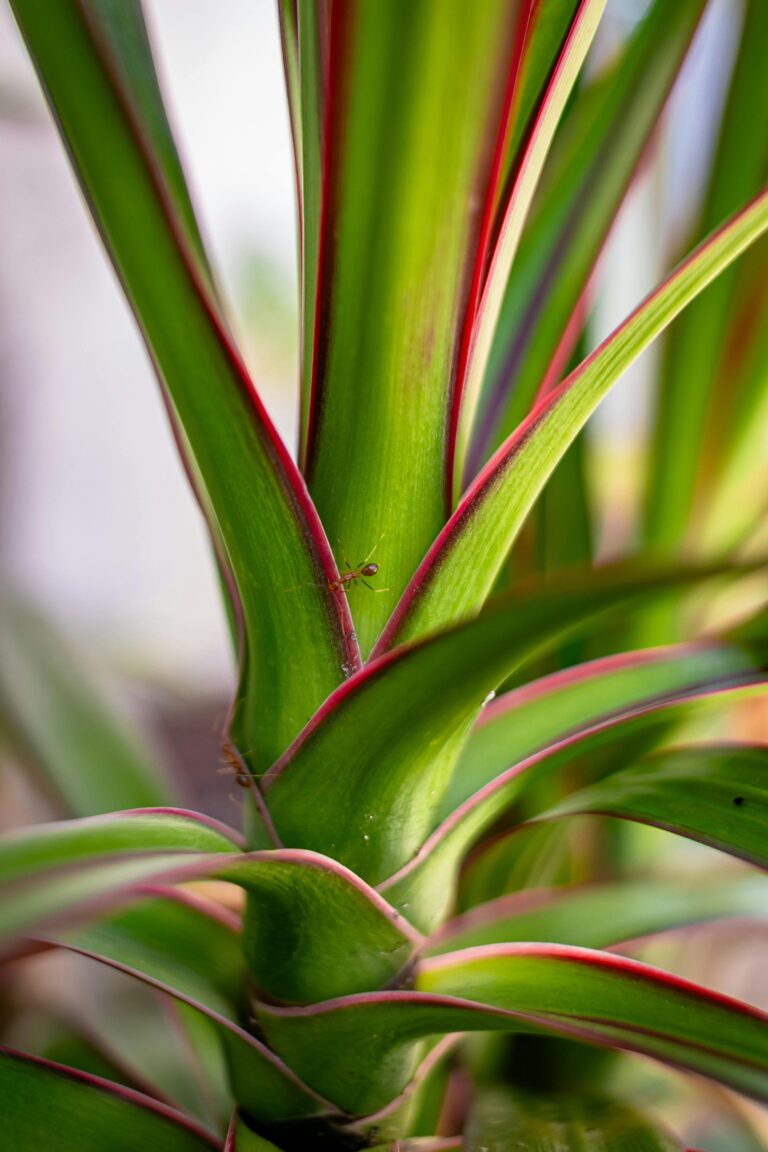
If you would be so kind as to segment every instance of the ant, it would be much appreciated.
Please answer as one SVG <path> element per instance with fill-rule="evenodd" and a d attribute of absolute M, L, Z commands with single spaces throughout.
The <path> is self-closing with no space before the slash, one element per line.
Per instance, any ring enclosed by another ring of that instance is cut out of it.
<path fill-rule="evenodd" d="M 344 561 L 345 569 L 336 580 L 328 582 L 329 591 L 336 592 L 342 591 L 347 592 L 349 587 L 356 585 L 359 581 L 370 590 L 376 592 L 385 592 L 390 590 L 386 588 L 376 589 L 369 583 L 367 578 L 375 576 L 379 570 L 379 564 L 370 561 L 378 546 L 379 540 L 364 559 L 356 566 L 352 566 L 346 558 Z"/>
<path fill-rule="evenodd" d="M 254 779 L 234 746 L 228 739 L 222 743 L 220 761 L 222 766 L 219 770 L 219 774 L 234 774 L 236 783 L 243 788 L 251 788 Z"/>

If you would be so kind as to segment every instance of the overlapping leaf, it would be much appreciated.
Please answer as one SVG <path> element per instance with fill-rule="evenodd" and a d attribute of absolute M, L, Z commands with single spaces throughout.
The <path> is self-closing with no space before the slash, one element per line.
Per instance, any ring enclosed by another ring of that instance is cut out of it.
<path fill-rule="evenodd" d="M 525 145 L 509 157 L 509 190 L 501 204 L 500 218 L 494 222 L 494 242 L 472 326 L 451 415 L 451 486 L 454 503 L 460 495 L 468 439 L 473 423 L 478 396 L 489 357 L 507 282 L 533 196 L 556 129 L 597 28 L 605 6 L 605 0 L 580 0 L 579 5 L 532 6 L 532 31 L 528 43 L 529 53 L 524 57 L 521 89 L 522 105 L 526 110 L 531 103 L 527 80 L 539 72 L 534 62 L 540 67 L 557 41 L 557 32 L 567 32 L 546 79 L 546 89 L 532 110 L 531 123 L 525 123 Z M 535 65 L 525 74 L 528 64 Z"/>
<path fill-rule="evenodd" d="M 479 948 L 451 954 L 426 963 L 418 971 L 414 992 L 396 992 L 344 998 L 304 1009 L 259 1008 L 259 1018 L 271 1043 L 311 1086 L 348 1111 L 364 1114 L 377 1109 L 400 1092 L 413 1073 L 426 1036 L 454 1031 L 547 1031 L 644 1054 L 708 1076 L 756 1098 L 768 1100 L 768 1017 L 752 1008 L 645 965 L 612 954 L 560 946 L 531 944 Z"/>
<path fill-rule="evenodd" d="M 538 405 L 472 484 L 418 569 L 376 647 L 375 654 L 476 612 L 488 594 L 527 514 L 552 471 L 596 406 L 625 369 L 698 293 L 768 229 L 768 191 L 764 193 L 700 246 L 600 347 L 553 392 Z"/>
<path fill-rule="evenodd" d="M 580 93 L 549 158 L 529 224 L 523 234 L 498 321 L 468 466 L 469 478 L 477 472 L 489 450 L 513 432 L 533 404 L 575 312 L 597 256 L 676 75 L 704 7 L 702 0 L 690 0 L 672 5 L 655 0 L 632 39 L 606 74 Z"/>
<path fill-rule="evenodd" d="M 64 0 L 52 7 L 43 0 L 15 0 L 13 7 L 97 223 L 131 303 L 191 457 L 191 470 L 203 479 L 202 501 L 209 509 L 237 583 L 247 641 L 234 727 L 240 746 L 255 766 L 267 766 L 282 750 L 358 658 L 344 597 L 331 590 L 336 569 L 324 535 L 297 471 L 271 425 L 233 345 L 201 251 L 179 165 L 161 106 L 139 4 Z"/>
<path fill-rule="evenodd" d="M 676 569 L 672 572 L 631 569 L 608 569 L 536 590 L 511 593 L 476 619 L 372 664 L 334 695 L 264 782 L 270 811 L 283 843 L 312 849 L 339 859 L 371 883 L 380 882 L 411 858 L 434 826 L 459 747 L 486 697 L 515 667 L 559 637 L 584 628 L 606 612 L 663 596 L 715 571 Z"/>
<path fill-rule="evenodd" d="M 336 861 L 307 852 L 284 850 L 244 853 L 214 827 L 183 817 L 138 813 L 32 829 L 0 842 L 0 935 L 6 939 L 90 920 L 121 903 L 137 901 L 150 885 L 168 885 L 213 876 L 241 886 L 247 891 L 253 916 L 246 921 L 244 945 L 252 979 L 263 994 L 285 1001 L 307 1002 L 349 992 L 379 987 L 392 979 L 406 964 L 421 938 L 392 906 Z M 147 942 L 130 935 L 130 916 L 120 932 L 114 926 L 96 930 L 94 939 L 131 947 L 130 956 L 140 955 Z M 151 963 L 165 965 L 169 959 L 151 950 Z M 143 936 L 148 931 L 140 908 L 135 915 Z M 349 942 L 346 931 L 351 921 L 357 925 L 354 943 Z"/>
<path fill-rule="evenodd" d="M 702 842 L 763 867 L 768 867 L 768 839 L 766 835 L 766 815 L 768 811 L 768 748 L 761 746 L 732 745 L 685 748 L 657 755 L 610 776 L 607 780 L 568 797 L 541 818 L 551 818 L 579 814 L 601 814 L 650 824 Z"/>
<path fill-rule="evenodd" d="M 467 850 L 489 824 L 523 795 L 530 795 L 542 779 L 547 779 L 574 760 L 608 749 L 631 756 L 636 745 L 638 723 L 645 724 L 684 697 L 674 698 L 670 701 L 649 699 L 646 712 L 631 705 L 626 714 L 617 713 L 588 723 L 586 727 L 545 748 L 503 772 L 467 800 L 440 824 L 425 842 L 421 850 L 398 872 L 389 877 L 380 887 L 392 904 L 403 909 L 425 930 L 429 929 L 451 898 L 459 865 Z M 696 689 L 690 699 L 701 699 L 709 703 L 730 701 L 731 691 L 713 683 L 710 690 Z M 501 841 L 496 847 L 501 855 L 509 859 L 510 847 Z M 491 845 L 488 852 L 493 853 L 495 845 Z M 544 844 L 551 853 L 553 846 Z"/>

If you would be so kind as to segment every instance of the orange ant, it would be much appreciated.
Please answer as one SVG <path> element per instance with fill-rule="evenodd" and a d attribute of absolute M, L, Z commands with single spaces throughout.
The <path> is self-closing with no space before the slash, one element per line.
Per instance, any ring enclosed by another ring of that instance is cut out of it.
<path fill-rule="evenodd" d="M 370 551 L 367 557 L 356 566 L 352 566 L 346 558 L 344 562 L 346 570 L 341 573 L 337 580 L 328 581 L 328 589 L 333 592 L 343 591 L 347 593 L 349 587 L 356 585 L 358 581 L 373 592 L 387 592 L 388 588 L 375 589 L 366 579 L 375 576 L 379 570 L 378 564 L 370 561 L 378 546 L 379 540 Z"/>
<path fill-rule="evenodd" d="M 242 788 L 251 788 L 254 779 L 234 746 L 228 739 L 222 743 L 220 761 L 222 766 L 219 770 L 219 774 L 234 774 L 236 783 Z"/>

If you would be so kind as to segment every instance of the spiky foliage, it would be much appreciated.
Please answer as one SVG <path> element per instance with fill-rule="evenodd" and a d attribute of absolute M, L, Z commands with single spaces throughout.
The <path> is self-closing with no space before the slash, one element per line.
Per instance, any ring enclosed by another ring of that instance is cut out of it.
<path fill-rule="evenodd" d="M 680 747 L 681 726 L 765 689 L 765 612 L 716 631 L 693 627 L 718 590 L 763 567 L 748 547 L 762 513 L 752 445 L 766 397 L 766 79 L 767 6 L 749 0 L 709 190 L 684 260 L 595 351 L 582 358 L 593 269 L 701 18 L 705 0 L 655 0 L 618 56 L 587 82 L 579 77 L 606 0 L 316 0 L 279 2 L 299 201 L 302 311 L 301 434 L 297 465 L 275 432 L 232 339 L 168 127 L 138 0 L 11 0 L 90 209 L 142 330 L 225 578 L 240 672 L 223 748 L 247 799 L 245 836 L 199 813 L 172 810 L 132 738 L 116 728 L 67 655 L 28 614 L 5 608 L 2 698 L 7 740 L 51 779 L 72 818 L 7 837 L 0 848 L 0 928 L 9 960 L 53 949 L 89 959 L 158 991 L 188 1049 L 179 1059 L 164 1028 L 139 1060 L 119 1008 L 99 1021 L 100 1040 L 70 1027 L 55 1052 L 0 1055 L 3 1137 L 14 1149 L 390 1149 L 681 1148 L 648 1114 L 637 1052 L 764 1102 L 768 1097 L 768 1020 L 754 1008 L 647 963 L 626 943 L 704 920 L 765 912 L 765 886 L 743 866 L 687 883 L 631 848 L 632 825 L 652 825 L 763 868 L 768 860 L 765 748 L 701 739 Z M 626 368 L 685 309 L 665 348 L 648 482 L 647 545 L 614 566 L 594 566 L 583 425 Z M 728 1148 L 757 1146 L 723 1091 Z M 205 878 L 244 890 L 242 916 L 215 902 Z"/>

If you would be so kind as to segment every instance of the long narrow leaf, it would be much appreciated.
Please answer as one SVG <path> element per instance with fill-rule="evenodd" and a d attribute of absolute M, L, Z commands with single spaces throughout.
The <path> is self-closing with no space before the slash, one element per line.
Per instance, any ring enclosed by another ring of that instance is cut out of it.
<path fill-rule="evenodd" d="M 694 252 L 608 339 L 552 393 L 538 405 L 477 478 L 423 560 L 376 647 L 375 654 L 478 611 L 488 595 L 520 527 L 551 472 L 601 399 L 642 351 L 704 287 L 768 229 L 768 192 L 763 193 Z"/>
<path fill-rule="evenodd" d="M 158 1152 L 197 1152 L 219 1148 L 219 1140 L 182 1114 L 132 1090 L 70 1068 L 8 1049 L 0 1049 L 3 1139 L 11 1149 L 44 1149 L 48 1152 L 102 1152 L 106 1147 L 115 1152 L 134 1152 L 138 1146 Z"/>
<path fill-rule="evenodd" d="M 768 1099 L 768 1016 L 748 1006 L 638 962 L 602 952 L 553 945 L 523 944 L 472 949 L 440 957 L 423 965 L 417 973 L 414 992 L 391 992 L 344 998 L 301 1010 L 259 1006 L 259 1019 L 272 1045 L 315 1089 L 347 1111 L 364 1114 L 379 1108 L 401 1091 L 413 1073 L 425 1037 L 455 1031 L 546 1031 L 638 1053 L 708 1076 L 760 1100 Z"/>
<path fill-rule="evenodd" d="M 270 423 L 229 336 L 226 323 L 195 244 L 190 243 L 188 215 L 179 205 L 178 161 L 169 162 L 170 136 L 164 127 L 162 149 L 151 126 L 163 116 L 138 4 L 102 4 L 65 0 L 52 6 L 43 0 L 14 0 L 14 9 L 95 218 L 133 308 L 172 409 L 181 426 L 236 579 L 247 639 L 234 728 L 241 748 L 254 765 L 267 765 L 278 755 L 358 657 L 344 597 L 334 592 L 335 566 L 322 529 L 296 469 Z"/>
<path fill-rule="evenodd" d="M 276 1122 L 316 1114 L 327 1110 L 325 1102 L 300 1082 L 294 1073 L 262 1043 L 240 1026 L 237 1022 L 203 1000 L 197 1000 L 173 986 L 113 958 L 54 940 L 54 945 L 86 959 L 92 960 L 134 978 L 179 1002 L 188 1010 L 211 1023 L 223 1047 L 230 1072 L 232 1091 L 239 1105 L 263 1121 Z"/>
<path fill-rule="evenodd" d="M 538 105 L 521 157 L 516 162 L 510 189 L 503 207 L 503 213 L 473 326 L 462 377 L 455 392 L 451 420 L 451 476 L 454 502 L 460 494 L 465 458 L 479 393 L 489 357 L 506 286 L 534 194 L 559 121 L 600 21 L 607 0 L 580 0 L 543 97 Z"/>
<path fill-rule="evenodd" d="M 390 0 L 383 4 L 334 4 L 330 11 L 330 65 L 323 139 L 321 227 L 317 295 L 308 268 L 305 283 L 305 325 L 314 319 L 311 411 L 306 469 L 311 490 L 340 564 L 357 565 L 374 550 L 380 573 L 378 596 L 356 588 L 351 591 L 356 626 L 364 652 L 369 650 L 419 560 L 446 517 L 447 442 L 452 379 L 468 291 L 467 274 L 482 227 L 482 206 L 492 169 L 508 76 L 516 64 L 516 29 L 527 0 L 488 0 L 469 9 L 461 0 Z M 311 19 L 301 8 L 299 26 Z"/>
<path fill-rule="evenodd" d="M 588 725 L 503 772 L 471 797 L 440 824 L 406 865 L 379 886 L 396 908 L 411 909 L 418 900 L 416 922 L 427 930 L 451 897 L 460 863 L 467 850 L 490 824 L 519 798 L 534 791 L 539 781 L 548 779 L 575 759 L 612 748 L 617 754 L 623 750 L 629 756 L 637 741 L 637 728 L 678 703 L 684 703 L 685 696 L 667 701 L 649 702 L 647 713 L 631 707 L 626 715 L 618 713 Z M 688 701 L 700 700 L 709 704 L 729 702 L 733 694 L 731 689 L 722 690 L 715 682 L 709 691 L 696 688 Z M 510 859 L 508 845 L 502 848 L 506 861 Z M 430 918 L 425 922 L 418 918 L 426 913 Z"/>
<path fill-rule="evenodd" d="M 604 241 L 681 64 L 704 7 L 704 0 L 687 0 L 673 5 L 655 0 L 627 47 L 608 71 L 575 99 L 576 103 L 555 143 L 542 179 L 542 187 L 520 245 L 499 316 L 467 471 L 470 477 L 476 474 L 490 450 L 511 434 L 530 409 L 554 359 Z"/>
<path fill-rule="evenodd" d="M 611 775 L 606 781 L 570 796 L 540 818 L 546 819 L 578 814 L 598 814 L 647 823 L 702 842 L 768 869 L 768 838 L 766 834 L 766 815 L 768 811 L 768 747 L 734 745 L 683 749 L 653 756 L 635 766 Z"/>
<path fill-rule="evenodd" d="M 647 542 L 658 548 L 670 548 L 685 534 L 702 471 L 712 465 L 713 443 L 729 432 L 723 409 L 740 390 L 741 357 L 748 342 L 766 326 L 763 293 L 767 247 L 763 242 L 757 255 L 757 290 L 747 314 L 749 328 L 739 323 L 739 311 L 732 306 L 746 268 L 733 269 L 709 289 L 670 333 L 665 350 L 652 447 L 654 466 L 649 475 L 646 509 Z M 762 0 L 748 0 L 739 48 L 706 198 L 696 230 L 696 239 L 704 236 L 726 215 L 765 186 L 768 175 L 768 146 L 759 110 L 768 107 L 768 82 L 761 49 L 768 35 L 768 9 Z M 730 327 L 737 357 L 726 359 Z"/>
<path fill-rule="evenodd" d="M 602 948 L 696 923 L 734 917 L 766 917 L 768 885 L 761 877 L 741 876 L 736 879 L 709 879 L 705 881 L 687 882 L 665 878 L 621 882 L 581 887 L 568 887 L 516 893 L 482 905 L 446 924 L 428 944 L 428 954 L 435 955 L 483 945 L 513 942 L 539 941 L 593 948 Z"/>

